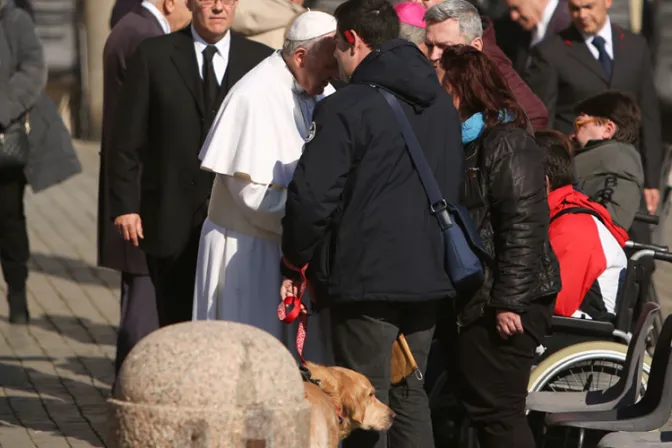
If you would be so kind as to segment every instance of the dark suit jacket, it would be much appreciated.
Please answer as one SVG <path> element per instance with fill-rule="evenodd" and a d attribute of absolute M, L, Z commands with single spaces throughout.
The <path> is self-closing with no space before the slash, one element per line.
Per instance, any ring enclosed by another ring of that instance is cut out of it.
<path fill-rule="evenodd" d="M 214 177 L 212 173 L 201 170 L 198 156 L 214 113 L 205 110 L 202 80 L 199 71 L 190 26 L 183 30 L 164 36 L 144 40 L 138 47 L 129 64 L 127 79 L 122 89 L 116 113 L 111 148 L 111 217 L 138 212 L 142 219 L 144 235 L 141 246 L 146 253 L 155 257 L 169 257 L 178 255 L 202 225 L 207 213 L 207 205 Z M 232 33 L 228 65 L 219 98 L 219 103 L 231 87 L 252 68 L 273 52 L 270 48 Z M 141 163 L 142 169 L 140 188 L 136 182 Z"/>
<path fill-rule="evenodd" d="M 530 45 L 532 38 L 532 33 L 523 29 L 517 22 L 513 22 L 508 15 L 494 22 L 498 45 L 511 61 L 516 71 L 522 75 L 526 70 L 528 60 L 530 56 Z M 557 34 L 571 25 L 571 21 L 566 0 L 560 0 L 554 12 L 548 25 L 544 36 L 544 40 Z"/>
<path fill-rule="evenodd" d="M 110 27 L 111 29 L 115 27 L 125 15 L 141 4 L 143 0 L 116 0 L 114 7 L 113 7 L 110 19 Z"/>
<path fill-rule="evenodd" d="M 639 150 L 641 154 L 644 167 L 646 188 L 659 188 L 662 159 L 661 126 L 659 104 L 654 86 L 650 54 L 645 39 L 612 24 L 614 55 L 613 70 L 611 80 L 607 79 L 601 66 L 587 47 L 581 34 L 573 26 L 534 47 L 531 62 L 526 79 L 536 94 L 544 101 L 549 113 L 550 126 L 566 134 L 573 132 L 573 123 L 576 117 L 574 107 L 580 101 L 610 89 L 628 92 L 635 96 L 642 111 L 642 137 Z"/>
<path fill-rule="evenodd" d="M 495 63 L 502 74 L 518 102 L 526 113 L 531 124 L 534 129 L 545 129 L 548 124 L 548 113 L 542 101 L 538 98 L 527 84 L 514 69 L 511 62 L 499 47 L 496 40 L 495 31 L 491 21 L 483 16 L 483 52 Z"/>
<path fill-rule="evenodd" d="M 98 264 L 105 267 L 138 275 L 148 275 L 144 252 L 123 240 L 114 227 L 110 210 L 109 162 L 115 111 L 121 88 L 126 78 L 127 64 L 139 43 L 147 38 L 161 36 L 164 32 L 157 19 L 144 7 L 137 5 L 132 11 L 125 15 L 113 29 L 106 42 L 103 54 L 104 80 L 103 128 L 102 132 L 100 174 L 99 179 L 98 242 Z"/>

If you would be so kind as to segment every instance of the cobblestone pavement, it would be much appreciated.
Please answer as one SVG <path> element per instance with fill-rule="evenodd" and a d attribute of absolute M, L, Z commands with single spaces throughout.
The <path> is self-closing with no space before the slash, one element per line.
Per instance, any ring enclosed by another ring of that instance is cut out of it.
<path fill-rule="evenodd" d="M 0 448 L 46 447 L 104 447 L 106 416 L 105 400 L 113 380 L 113 365 L 118 317 L 119 276 L 115 273 L 96 267 L 96 236 L 98 148 L 95 144 L 79 143 L 79 154 L 85 171 L 72 179 L 39 195 L 28 192 L 26 203 L 32 254 L 29 284 L 29 304 L 33 323 L 25 329 L 8 325 L 4 283 L 0 285 L 0 347 Z M 669 313 L 672 308 L 672 265 L 660 266 L 656 275 L 658 292 Z M 664 232 L 667 241 L 672 241 L 671 221 Z"/>
<path fill-rule="evenodd" d="M 101 447 L 105 436 L 106 424 L 106 400 L 113 378 L 113 365 L 119 309 L 118 300 L 118 274 L 96 267 L 96 238 L 98 147 L 92 144 L 79 144 L 79 153 L 84 169 L 83 173 L 60 185 L 37 195 L 27 192 L 26 209 L 32 254 L 28 287 L 32 324 L 26 328 L 10 326 L 7 320 L 8 312 L 3 283 L 0 287 L 0 413 L 0 444 L 1 448 L 46 447 Z"/>

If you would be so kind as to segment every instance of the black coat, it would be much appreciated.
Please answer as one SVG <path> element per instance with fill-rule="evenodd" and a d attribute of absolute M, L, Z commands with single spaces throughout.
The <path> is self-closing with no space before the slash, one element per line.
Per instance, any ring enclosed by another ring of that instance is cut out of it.
<path fill-rule="evenodd" d="M 444 298 L 454 295 L 453 286 L 443 267 L 441 237 L 436 218 L 430 214 L 428 201 L 391 108 L 369 84 L 376 84 L 390 91 L 399 98 L 446 199 L 454 202 L 458 200 L 462 169 L 462 152 L 460 123 L 451 98 L 440 86 L 433 68 L 415 45 L 396 39 L 388 42 L 365 58 L 354 72 L 349 84 L 318 104 L 314 113 L 315 136 L 305 147 L 289 187 L 283 229 L 282 250 L 287 260 L 300 267 L 310 262 L 313 284 L 319 292 L 319 306 L 357 301 L 387 301 L 410 302 Z"/>
<path fill-rule="evenodd" d="M 467 166 L 470 174 L 465 180 L 462 202 L 466 205 L 478 229 L 486 250 L 494 261 L 493 265 L 487 266 L 484 285 L 474 297 L 462 297 L 457 300 L 458 325 L 468 325 L 484 315 L 485 306 L 525 314 L 531 301 L 555 296 L 561 289 L 559 264 L 551 247 L 548 236 L 550 214 L 547 200 L 543 161 L 543 154 L 532 137 L 526 130 L 499 124 L 483 134 L 480 138 L 468 144 L 465 149 Z"/>
<path fill-rule="evenodd" d="M 138 47 L 128 66 L 128 74 L 117 105 L 110 155 L 111 218 L 130 213 L 140 213 L 144 234 L 140 248 L 153 257 L 168 257 L 179 254 L 205 219 L 214 174 L 201 170 L 198 155 L 209 128 L 213 114 L 205 110 L 202 80 L 200 76 L 190 26 L 183 30 L 167 35 L 144 40 Z M 270 48 L 232 33 L 229 60 L 219 97 L 219 103 L 236 82 L 263 59 L 273 53 Z M 142 163 L 141 181 L 138 188 L 138 175 Z"/>
<path fill-rule="evenodd" d="M 653 71 L 651 63 L 651 56 L 644 38 L 612 25 L 612 36 L 614 56 L 611 80 L 607 78 L 602 67 L 587 47 L 577 28 L 571 27 L 535 46 L 532 52 L 531 62 L 526 78 L 532 89 L 547 107 L 549 116 L 549 126 L 567 134 L 573 132 L 573 123 L 576 117 L 574 109 L 578 102 L 608 90 L 618 90 L 631 93 L 635 97 L 642 112 L 642 135 L 640 151 L 645 172 L 645 188 L 659 188 L 662 163 L 662 138 L 659 102 L 653 81 Z"/>
<path fill-rule="evenodd" d="M 121 20 L 112 30 L 106 42 L 103 55 L 104 90 L 103 103 L 103 123 L 99 182 L 98 221 L 98 264 L 101 266 L 138 275 L 147 275 L 146 256 L 140 249 L 123 240 L 114 226 L 110 212 L 109 160 L 112 141 L 114 118 L 119 95 L 127 73 L 127 64 L 139 43 L 148 38 L 165 35 L 161 25 L 150 11 L 138 5 Z"/>
<path fill-rule="evenodd" d="M 507 14 L 506 16 L 499 19 L 494 22 L 497 44 L 510 59 L 515 70 L 522 76 L 525 72 L 530 56 L 530 46 L 532 39 L 532 32 L 525 30 Z M 568 27 L 571 23 L 567 2 L 566 0 L 560 0 L 547 26 L 543 39 L 550 38 Z"/>
<path fill-rule="evenodd" d="M 142 3 L 142 0 L 116 0 L 114 7 L 113 7 L 110 19 L 110 28 L 113 29 L 121 20 L 125 15 L 131 11 L 136 7 Z"/>

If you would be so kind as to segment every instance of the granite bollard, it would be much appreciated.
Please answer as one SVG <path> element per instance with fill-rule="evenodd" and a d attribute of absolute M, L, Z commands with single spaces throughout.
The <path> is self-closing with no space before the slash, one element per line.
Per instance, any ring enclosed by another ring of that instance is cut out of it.
<path fill-rule="evenodd" d="M 108 447 L 117 448 L 230 448 L 301 448 L 309 446 L 310 419 L 310 404 L 304 400 L 304 387 L 297 365 L 289 351 L 275 338 L 262 330 L 247 325 L 221 321 L 198 321 L 168 326 L 147 336 L 134 347 L 123 364 L 112 396 L 109 400 L 110 416 Z"/>

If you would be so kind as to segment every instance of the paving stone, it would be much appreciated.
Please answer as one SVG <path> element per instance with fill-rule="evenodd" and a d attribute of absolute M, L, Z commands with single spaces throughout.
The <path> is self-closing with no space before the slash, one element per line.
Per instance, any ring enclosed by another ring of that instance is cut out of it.
<path fill-rule="evenodd" d="M 106 399 L 114 377 L 113 368 L 119 311 L 119 274 L 96 266 L 96 231 L 98 166 L 99 158 L 97 145 L 79 142 L 77 146 L 84 173 L 37 195 L 26 192 L 26 211 L 31 248 L 30 273 L 28 283 L 28 300 L 32 319 L 30 327 L 15 327 L 7 323 L 8 308 L 5 300 L 0 300 L 0 447 L 49 447 L 103 447 L 102 436 L 106 429 Z M 0 282 L 0 295 L 6 294 L 5 282 Z"/>

